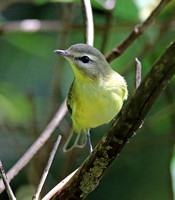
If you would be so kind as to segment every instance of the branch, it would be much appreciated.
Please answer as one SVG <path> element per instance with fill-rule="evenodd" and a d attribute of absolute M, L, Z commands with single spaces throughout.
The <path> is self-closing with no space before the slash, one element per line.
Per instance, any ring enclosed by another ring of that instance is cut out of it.
<path fill-rule="evenodd" d="M 58 184 L 50 191 L 49 192 L 49 193 L 45 195 L 42 199 L 43 200 L 50 200 L 51 197 L 54 197 L 52 196 L 58 192 L 58 191 L 62 191 L 61 190 L 66 183 L 70 180 L 77 171 L 79 169 L 77 169 L 74 171 L 63 180 Z"/>
<path fill-rule="evenodd" d="M 82 5 L 84 9 L 85 22 L 86 26 L 86 35 L 85 33 L 86 39 L 86 44 L 93 46 L 94 40 L 94 28 L 93 17 L 91 4 L 90 0 L 82 0 Z"/>
<path fill-rule="evenodd" d="M 139 86 L 141 81 L 141 66 L 142 68 L 141 63 L 138 59 L 139 58 L 134 59 L 136 60 L 136 65 L 135 69 L 136 73 L 135 78 L 135 88 L 136 90 Z"/>
<path fill-rule="evenodd" d="M 33 197 L 33 200 L 39 200 L 39 197 L 44 184 L 46 179 L 52 163 L 57 150 L 61 140 L 61 136 L 59 135 L 55 143 L 51 153 L 50 152 L 50 156 L 49 159 L 45 168 L 41 179 L 36 192 Z"/>
<path fill-rule="evenodd" d="M 16 200 L 16 197 L 15 197 L 13 192 L 10 186 L 6 176 L 5 171 L 2 164 L 1 159 L 0 162 L 0 173 L 2 178 L 7 191 L 8 196 L 10 200 Z"/>
<path fill-rule="evenodd" d="M 19 172 L 33 157 L 40 149 L 45 143 L 49 138 L 62 119 L 66 113 L 67 112 L 66 103 L 66 99 L 62 104 L 52 120 L 51 121 L 46 127 L 39 137 L 33 144 L 26 152 L 17 162 L 8 172 L 7 175 L 7 177 L 9 181 L 10 182 Z M 0 179 L 0 194 L 5 188 L 3 183 Z"/>
<path fill-rule="evenodd" d="M 94 150 L 89 156 L 78 170 L 77 172 L 63 188 L 61 192 L 55 196 L 54 200 L 58 200 L 78 199 L 76 200 L 84 199 L 90 192 L 94 190 L 105 173 L 127 143 L 130 137 L 133 136 L 142 123 L 142 122 L 157 99 L 166 87 L 172 77 L 175 73 L 175 43 L 172 43 L 166 51 L 154 65 L 150 71 L 145 77 L 136 91 L 134 95 L 120 113 L 117 119 L 112 126 L 108 131 L 103 137 Z"/>
<path fill-rule="evenodd" d="M 135 26 L 133 31 L 130 34 L 120 45 L 116 47 L 106 56 L 106 60 L 109 62 L 113 61 L 114 59 L 118 57 L 134 42 L 139 36 L 143 34 L 143 33 L 147 28 L 153 21 L 155 18 L 161 11 L 171 0 L 161 0 L 161 1 L 158 6 L 154 9 L 148 18 L 142 23 Z"/>

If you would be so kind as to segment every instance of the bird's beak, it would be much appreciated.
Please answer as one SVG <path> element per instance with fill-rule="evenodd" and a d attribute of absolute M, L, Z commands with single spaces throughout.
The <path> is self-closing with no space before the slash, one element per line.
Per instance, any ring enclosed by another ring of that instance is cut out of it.
<path fill-rule="evenodd" d="M 54 52 L 65 57 L 69 57 L 70 56 L 68 52 L 65 50 L 54 50 Z"/>

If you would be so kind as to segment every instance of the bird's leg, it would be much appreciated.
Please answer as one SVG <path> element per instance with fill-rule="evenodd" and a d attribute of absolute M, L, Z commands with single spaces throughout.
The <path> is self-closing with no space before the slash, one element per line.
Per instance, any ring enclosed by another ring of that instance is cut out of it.
<path fill-rule="evenodd" d="M 91 154 L 93 150 L 90 137 L 90 132 L 88 128 L 87 133 L 87 137 L 90 149 L 90 152 Z"/>

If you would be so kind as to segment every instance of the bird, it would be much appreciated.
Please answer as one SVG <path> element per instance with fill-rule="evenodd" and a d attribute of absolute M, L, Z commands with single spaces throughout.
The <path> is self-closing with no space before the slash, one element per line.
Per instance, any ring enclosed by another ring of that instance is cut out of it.
<path fill-rule="evenodd" d="M 86 144 L 88 139 L 91 154 L 93 150 L 90 138 L 90 129 L 100 126 L 100 125 L 109 123 L 113 119 L 114 119 L 121 109 L 123 104 L 123 101 L 126 100 L 128 95 L 127 84 L 124 78 L 120 74 L 113 70 L 106 60 L 104 55 L 100 51 L 94 47 L 83 43 L 71 45 L 67 50 L 55 50 L 54 52 L 62 56 L 67 59 L 71 66 L 73 70 L 75 76 L 68 93 L 67 102 L 68 111 L 70 112 L 72 120 L 73 126 L 72 131 L 69 136 L 63 148 L 63 151 L 66 152 L 71 150 L 75 147 L 83 148 Z"/>

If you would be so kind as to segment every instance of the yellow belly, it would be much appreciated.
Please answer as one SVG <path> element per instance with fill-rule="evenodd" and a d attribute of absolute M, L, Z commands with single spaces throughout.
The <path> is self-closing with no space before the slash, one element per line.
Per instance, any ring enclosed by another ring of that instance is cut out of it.
<path fill-rule="evenodd" d="M 117 88 L 115 89 L 117 90 L 110 90 L 110 88 L 97 85 L 93 85 L 91 88 L 89 84 L 88 85 L 88 86 L 85 85 L 78 87 L 76 91 L 74 91 L 74 100 L 72 112 L 72 118 L 73 122 L 74 130 L 78 131 L 82 129 L 93 128 L 109 122 L 115 117 L 120 110 L 122 106 L 123 102 L 123 98 L 119 94 Z"/>

